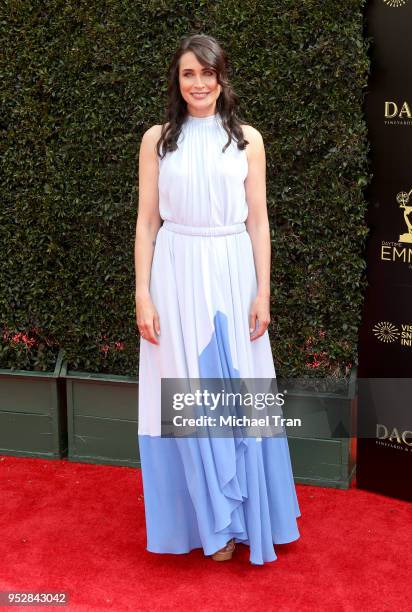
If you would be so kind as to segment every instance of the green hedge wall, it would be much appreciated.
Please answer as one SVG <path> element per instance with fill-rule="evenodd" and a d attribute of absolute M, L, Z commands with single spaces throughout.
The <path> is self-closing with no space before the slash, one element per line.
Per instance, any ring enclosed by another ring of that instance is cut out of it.
<path fill-rule="evenodd" d="M 0 213 L 0 297 L 1 327 L 0 367 L 50 368 L 59 345 L 65 349 L 71 369 L 136 375 L 138 364 L 138 336 L 135 323 L 133 246 L 137 208 L 137 161 L 141 135 L 150 125 L 161 122 L 166 97 L 166 67 L 181 36 L 201 31 L 216 36 L 228 51 L 232 68 L 232 83 L 241 100 L 241 115 L 263 133 L 267 156 L 268 204 L 273 239 L 272 320 L 269 330 L 278 374 L 287 376 L 314 375 L 344 376 L 356 360 L 357 338 L 365 279 L 364 245 L 366 236 L 364 187 L 370 182 L 367 132 L 363 114 L 363 98 L 369 72 L 368 45 L 363 32 L 363 0 L 334 1 L 296 0 L 246 0 L 186 1 L 64 0 L 31 1 L 7 0 L 0 26 L 4 52 L 1 62 L 2 202 Z"/>

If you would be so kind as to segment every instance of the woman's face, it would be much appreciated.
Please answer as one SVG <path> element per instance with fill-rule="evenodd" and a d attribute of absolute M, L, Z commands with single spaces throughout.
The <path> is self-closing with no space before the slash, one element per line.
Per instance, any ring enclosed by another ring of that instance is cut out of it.
<path fill-rule="evenodd" d="M 187 103 L 187 109 L 190 114 L 196 116 L 205 116 L 214 114 L 216 111 L 216 102 L 221 92 L 221 85 L 218 83 L 216 71 L 212 68 L 205 67 L 198 61 L 195 55 L 192 51 L 187 51 L 181 56 L 179 64 L 179 80 L 181 95 Z"/>

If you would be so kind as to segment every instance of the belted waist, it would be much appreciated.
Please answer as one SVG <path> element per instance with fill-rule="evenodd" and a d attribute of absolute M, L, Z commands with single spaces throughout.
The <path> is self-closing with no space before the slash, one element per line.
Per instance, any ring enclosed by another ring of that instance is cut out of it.
<path fill-rule="evenodd" d="M 213 226 L 195 226 L 173 222 L 169 220 L 164 220 L 162 227 L 170 231 L 183 234 L 207 236 L 220 236 L 239 233 L 246 231 L 246 226 L 244 222 L 241 222 L 227 225 Z"/>

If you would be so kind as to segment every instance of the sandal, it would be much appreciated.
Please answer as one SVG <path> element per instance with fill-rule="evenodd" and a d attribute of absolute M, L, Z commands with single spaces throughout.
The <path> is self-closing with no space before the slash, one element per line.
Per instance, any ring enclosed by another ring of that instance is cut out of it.
<path fill-rule="evenodd" d="M 235 541 L 236 540 L 232 539 L 227 542 L 227 544 L 221 549 L 220 549 L 212 555 L 212 559 L 216 561 L 221 561 L 230 560 L 232 557 L 233 553 L 235 549 Z"/>

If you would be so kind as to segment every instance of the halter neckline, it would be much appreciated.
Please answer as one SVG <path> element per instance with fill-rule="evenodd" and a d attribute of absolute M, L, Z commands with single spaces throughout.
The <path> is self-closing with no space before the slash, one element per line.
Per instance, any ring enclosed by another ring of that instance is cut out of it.
<path fill-rule="evenodd" d="M 218 119 L 219 113 L 215 113 L 215 114 L 202 117 L 195 116 L 188 113 L 187 116 L 187 121 L 191 123 L 197 123 L 201 124 L 212 123 L 216 120 Z"/>

